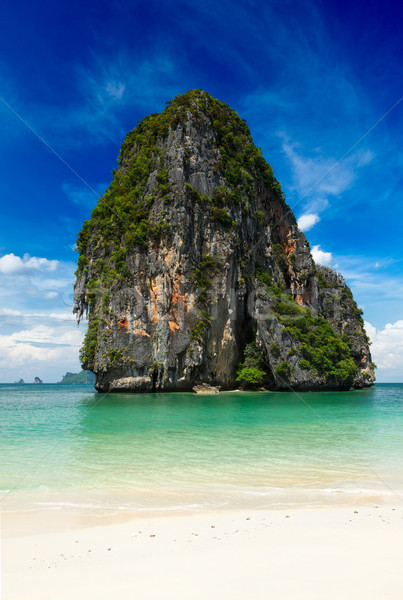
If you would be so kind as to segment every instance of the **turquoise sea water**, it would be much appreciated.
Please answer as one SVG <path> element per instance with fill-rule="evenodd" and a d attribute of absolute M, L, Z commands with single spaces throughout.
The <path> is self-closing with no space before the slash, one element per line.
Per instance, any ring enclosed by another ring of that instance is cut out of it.
<path fill-rule="evenodd" d="M 385 499 L 398 502 L 393 492 L 403 497 L 403 384 L 379 384 L 368 390 L 339 393 L 249 393 L 231 392 L 208 396 L 191 394 L 105 395 L 94 393 L 90 386 L 4 385 L 0 386 L 0 450 L 1 462 L 0 485 L 3 510 L 50 508 L 81 512 L 91 511 L 106 514 L 122 510 L 146 510 L 216 507 L 266 507 L 325 504 Z"/>

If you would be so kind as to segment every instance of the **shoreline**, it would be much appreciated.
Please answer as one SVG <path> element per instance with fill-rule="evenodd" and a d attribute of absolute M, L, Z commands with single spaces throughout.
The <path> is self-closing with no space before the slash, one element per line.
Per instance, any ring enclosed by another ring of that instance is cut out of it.
<path fill-rule="evenodd" d="M 34 535 L 38 533 L 38 526 L 40 522 L 40 533 L 51 533 L 78 530 L 82 528 L 102 527 L 127 523 L 133 521 L 147 519 L 151 520 L 160 518 L 195 517 L 205 514 L 216 514 L 220 516 L 245 511 L 260 513 L 265 512 L 276 514 L 280 512 L 299 511 L 321 511 L 332 510 L 341 511 L 346 510 L 353 506 L 358 510 L 372 507 L 389 509 L 393 507 L 397 509 L 399 504 L 398 498 L 389 492 L 380 493 L 374 490 L 372 494 L 357 492 L 353 496 L 348 493 L 338 495 L 332 501 L 323 499 L 314 503 L 312 498 L 304 502 L 301 498 L 296 501 L 288 503 L 253 504 L 246 502 L 236 505 L 225 503 L 212 506 L 197 504 L 172 505 L 151 507 L 131 507 L 114 505 L 92 506 L 84 503 L 75 505 L 70 503 L 60 504 L 44 503 L 43 505 L 7 508 L 1 506 L 2 534 L 2 539 Z"/>
<path fill-rule="evenodd" d="M 113 523 L 109 517 L 100 517 L 96 523 L 83 516 L 78 527 L 59 530 L 64 514 L 58 514 L 51 530 L 43 531 L 43 519 L 35 519 L 36 532 L 11 535 L 10 524 L 3 516 L 2 554 L 3 558 L 3 598 L 77 600 L 137 597 L 147 599 L 252 598 L 310 599 L 329 598 L 401 599 L 403 592 L 403 581 L 401 576 L 403 523 L 403 506 L 396 497 L 392 503 L 315 508 L 209 510 L 185 513 L 144 515 Z"/>
<path fill-rule="evenodd" d="M 38 523 L 41 523 L 40 531 L 44 533 L 73 530 L 88 526 L 93 527 L 126 523 L 132 520 L 163 517 L 170 518 L 192 515 L 200 515 L 212 513 L 222 515 L 240 511 L 271 512 L 308 510 L 343 510 L 353 506 L 358 509 L 369 506 L 390 507 L 399 503 L 398 496 L 372 481 L 372 488 L 309 488 L 287 487 L 261 491 L 236 488 L 220 497 L 216 487 L 207 492 L 198 488 L 193 489 L 186 495 L 180 493 L 185 490 L 175 490 L 175 498 L 164 490 L 151 494 L 149 488 L 135 494 L 133 492 L 119 493 L 114 489 L 103 488 L 91 496 L 91 490 L 86 488 L 45 490 L 42 496 L 35 490 L 20 492 L 16 499 L 14 491 L 11 501 L 7 498 L 0 506 L 2 523 L 2 537 L 33 535 L 38 532 Z"/>

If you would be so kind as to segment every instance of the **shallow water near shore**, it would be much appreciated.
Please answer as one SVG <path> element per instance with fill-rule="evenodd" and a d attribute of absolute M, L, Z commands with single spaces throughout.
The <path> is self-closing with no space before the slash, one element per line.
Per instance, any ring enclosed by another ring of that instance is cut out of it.
<path fill-rule="evenodd" d="M 0 386 L 0 454 L 2 458 L 0 485 L 3 511 L 60 510 L 72 513 L 110 515 L 125 511 L 147 512 L 213 508 L 312 506 L 364 502 L 397 501 L 396 495 L 403 497 L 403 384 L 378 384 L 371 389 L 339 393 L 253 393 L 229 392 L 211 395 L 179 394 L 96 394 L 90 386 L 4 385 Z"/>

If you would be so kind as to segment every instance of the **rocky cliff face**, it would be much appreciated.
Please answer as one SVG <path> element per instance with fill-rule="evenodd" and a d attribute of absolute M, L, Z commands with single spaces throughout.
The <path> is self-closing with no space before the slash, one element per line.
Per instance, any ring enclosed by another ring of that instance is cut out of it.
<path fill-rule="evenodd" d="M 111 185 L 83 227 L 78 240 L 79 257 L 75 291 L 77 319 L 88 313 L 89 325 L 81 353 L 82 366 L 95 372 L 98 391 L 137 391 L 190 390 L 194 384 L 206 382 L 233 389 L 239 380 L 241 384 L 262 382 L 271 389 L 344 389 L 372 385 L 374 378 L 369 349 L 361 315 L 345 282 L 332 270 L 315 267 L 306 238 L 299 230 L 271 169 L 253 143 L 247 125 L 232 109 L 200 90 L 194 90 L 171 101 L 164 112 L 147 117 L 125 139 Z"/>

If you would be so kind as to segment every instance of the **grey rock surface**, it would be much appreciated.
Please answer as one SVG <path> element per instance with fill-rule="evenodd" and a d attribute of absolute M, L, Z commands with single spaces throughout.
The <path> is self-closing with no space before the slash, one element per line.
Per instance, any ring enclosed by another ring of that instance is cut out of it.
<path fill-rule="evenodd" d="M 195 385 L 205 383 L 227 389 L 236 388 L 236 373 L 246 345 L 254 336 L 264 358 L 265 384 L 268 389 L 342 389 L 372 385 L 374 379 L 370 353 L 361 316 L 349 290 L 342 278 L 331 270 L 315 266 L 304 234 L 298 230 L 295 218 L 275 183 L 271 185 L 245 162 L 239 168 L 247 194 L 234 201 L 230 195 L 237 191 L 223 165 L 224 147 L 204 92 L 198 92 L 194 101 L 186 104 L 177 123 L 169 122 L 165 135 L 156 136 L 152 167 L 143 182 L 139 201 L 144 203 L 150 198 L 147 219 L 150 226 L 158 223 L 162 232 L 158 236 L 148 232 L 147 243 L 129 246 L 125 210 L 118 211 L 118 196 L 106 196 L 99 204 L 111 208 L 101 227 L 93 212 L 87 241 L 82 245 L 75 289 L 75 312 L 80 320 L 89 308 L 89 330 L 82 355 L 83 368 L 91 369 L 96 375 L 96 388 L 101 391 L 136 391 L 191 390 Z M 350 345 L 357 372 L 352 383 L 332 381 L 312 369 L 301 368 L 301 343 L 288 332 L 277 310 L 280 303 L 290 299 L 315 317 L 323 317 Z M 144 148 L 129 134 L 123 147 L 114 180 L 129 198 L 131 187 L 125 183 Z M 117 272 L 116 248 L 124 248 L 125 260 L 123 275 Z M 113 222 L 116 232 L 113 243 L 104 240 L 105 225 Z M 286 378 L 279 375 L 279 366 L 286 362 L 290 370 Z M 162 168 L 167 174 L 167 180 L 161 188 Z M 242 121 L 231 111 L 231 119 Z M 208 285 L 199 284 L 204 277 Z"/>

